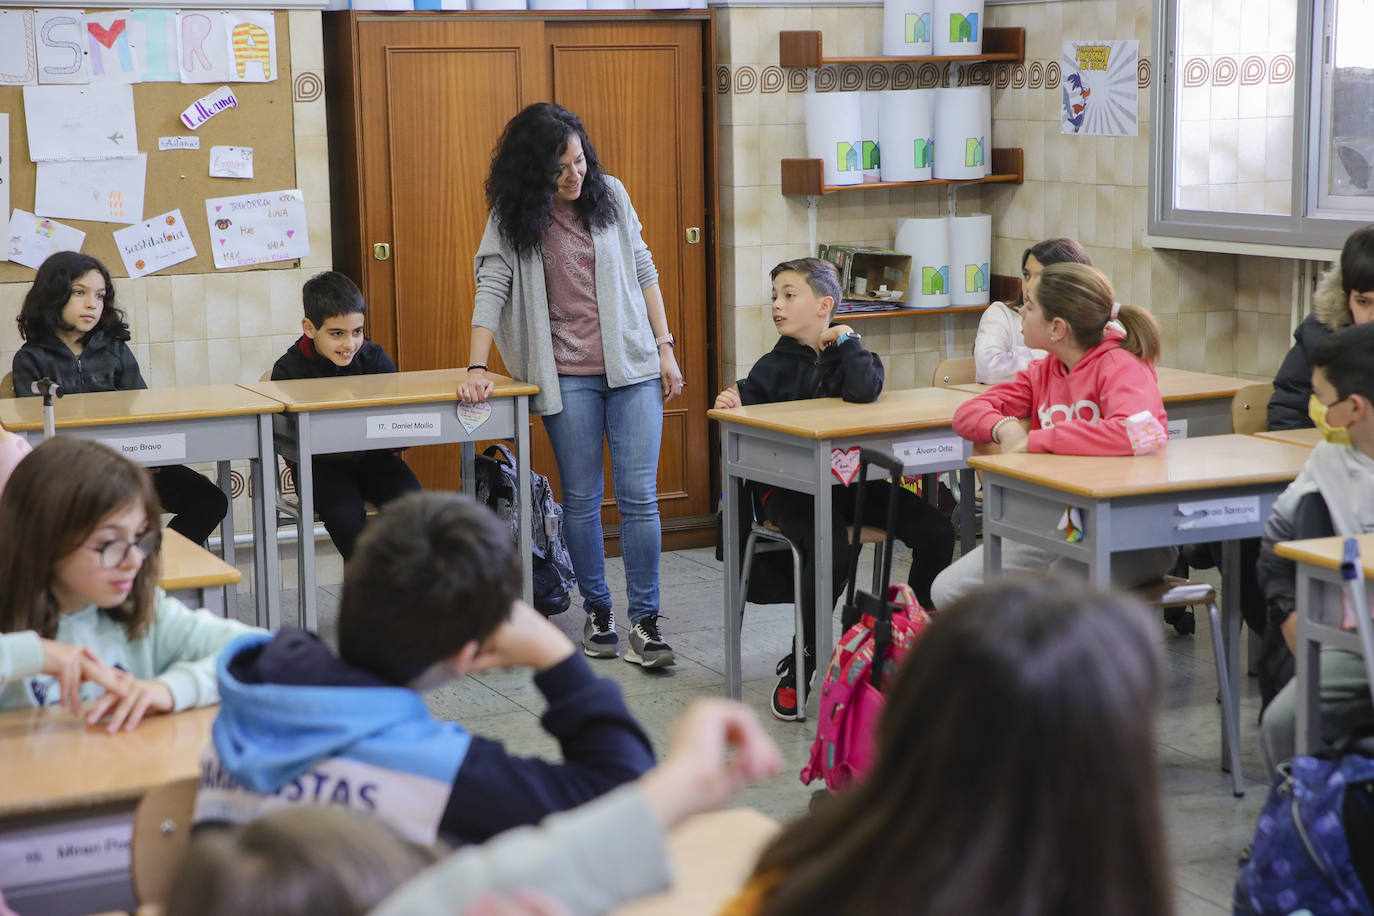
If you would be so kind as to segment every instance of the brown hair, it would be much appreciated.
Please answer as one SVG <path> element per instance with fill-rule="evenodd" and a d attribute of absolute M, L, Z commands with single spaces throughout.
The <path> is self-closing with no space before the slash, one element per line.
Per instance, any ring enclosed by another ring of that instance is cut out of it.
<path fill-rule="evenodd" d="M 1065 321 L 1079 346 L 1089 349 L 1101 342 L 1106 324 L 1111 319 L 1115 296 L 1111 283 L 1104 274 L 1090 266 L 1071 262 L 1062 262 L 1046 267 L 1037 281 L 1033 295 L 1048 320 L 1058 317 Z M 1160 344 L 1158 327 L 1152 315 L 1145 309 L 1130 305 L 1121 305 L 1116 316 L 1126 331 L 1121 348 L 1152 364 L 1159 358 Z"/>
<path fill-rule="evenodd" d="M 191 844 L 168 897 L 164 916 L 309 916 L 326 913 L 332 916 L 363 916 L 384 900 L 396 887 L 436 860 L 433 851 L 403 841 L 382 822 L 362 813 L 334 806 L 310 805 L 277 809 L 243 826 L 201 829 Z"/>
<path fill-rule="evenodd" d="M 1173 911 L 1158 799 L 1154 722 L 1160 696 L 1161 652 L 1156 625 L 1145 608 L 1131 598 L 1051 579 L 1006 580 L 979 590 L 938 616 L 908 656 L 889 693 L 878 727 L 873 767 L 856 787 L 824 801 L 789 827 L 764 851 L 754 871 L 758 881 L 779 880 L 760 911 L 761 916 L 806 913 L 920 914 L 932 916 L 1165 916 Z"/>
<path fill-rule="evenodd" d="M 1015 301 L 1009 304 L 1013 310 L 1019 310 L 1024 303 L 1026 283 L 1024 279 L 1027 260 L 1033 255 L 1043 268 L 1056 263 L 1072 262 L 1091 265 L 1091 260 L 1085 249 L 1076 240 L 1064 237 L 1041 240 L 1024 250 L 1021 265 L 1023 281 Z"/>
<path fill-rule="evenodd" d="M 161 508 L 148 472 L 101 443 L 59 435 L 41 444 L 18 463 L 0 498 L 0 632 L 34 630 L 45 639 L 55 637 L 61 612 L 50 590 L 56 562 L 78 549 L 106 517 L 132 504 L 142 505 L 150 526 L 160 525 Z M 154 594 L 160 571 L 160 549 L 146 556 L 124 603 L 101 611 L 123 624 L 127 639 L 134 640 L 145 633 L 151 619 Z"/>
<path fill-rule="evenodd" d="M 780 273 L 790 271 L 801 274 L 814 294 L 820 298 L 832 297 L 831 315 L 842 300 L 838 270 L 831 262 L 818 258 L 809 257 L 781 262 L 770 271 L 770 280 L 775 280 Z"/>

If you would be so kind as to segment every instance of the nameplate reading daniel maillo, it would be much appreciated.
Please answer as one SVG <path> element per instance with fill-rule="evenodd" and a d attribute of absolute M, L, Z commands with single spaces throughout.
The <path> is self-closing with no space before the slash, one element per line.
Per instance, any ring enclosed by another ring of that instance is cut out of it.
<path fill-rule="evenodd" d="M 441 416 L 439 412 L 387 415 L 375 415 L 366 417 L 366 435 L 368 439 L 391 438 L 411 438 L 418 437 L 439 438 L 441 434 Z"/>

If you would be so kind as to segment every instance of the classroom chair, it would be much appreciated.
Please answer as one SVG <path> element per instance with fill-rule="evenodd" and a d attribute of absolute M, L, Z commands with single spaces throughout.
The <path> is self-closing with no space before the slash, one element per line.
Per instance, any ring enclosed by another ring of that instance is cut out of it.
<path fill-rule="evenodd" d="M 967 384 L 975 382 L 975 362 L 973 357 L 946 359 L 938 364 L 934 371 L 931 384 L 932 387 L 949 387 L 961 384 Z"/>
<path fill-rule="evenodd" d="M 193 776 L 167 783 L 149 792 L 141 799 L 134 813 L 131 848 L 131 873 L 133 886 L 142 911 L 143 906 L 164 904 L 191 839 L 191 825 L 199 777 Z"/>
<path fill-rule="evenodd" d="M 1239 752 L 1238 698 L 1233 693 L 1227 671 L 1227 661 L 1222 639 L 1222 628 L 1215 589 L 1209 584 L 1171 576 L 1166 576 L 1157 582 L 1145 585 L 1133 590 L 1134 594 L 1150 607 L 1161 610 L 1205 605 L 1209 616 L 1219 698 L 1222 706 L 1223 726 L 1226 732 L 1229 763 L 1233 793 L 1237 797 L 1243 797 L 1244 789 Z"/>
<path fill-rule="evenodd" d="M 1273 385 L 1269 383 L 1260 383 L 1247 386 L 1236 392 L 1232 399 L 1231 418 L 1234 433 L 1250 435 L 1267 430 L 1267 405 L 1274 391 Z"/>
<path fill-rule="evenodd" d="M 732 624 L 737 634 L 741 632 L 744 609 L 747 600 L 752 563 L 756 555 L 774 551 L 789 550 L 792 556 L 794 623 L 794 670 L 797 674 L 797 721 L 805 721 L 808 689 L 804 676 L 804 651 L 802 607 L 798 598 L 801 594 L 803 561 L 798 547 L 774 525 L 768 522 L 755 522 L 749 533 L 742 562 L 738 605 L 732 611 Z M 865 525 L 860 532 L 861 544 L 882 542 L 887 538 L 884 529 Z M 881 588 L 882 569 L 875 560 L 873 572 L 873 591 L 876 595 Z M 833 606 L 821 608 L 826 604 L 818 594 L 816 602 L 817 612 L 833 613 Z M 847 532 L 849 543 L 853 541 L 852 526 Z M 830 647 L 826 647 L 825 662 L 829 660 Z M 818 670 L 825 670 L 819 664 Z"/>
<path fill-rule="evenodd" d="M 13 373 L 12 371 L 5 374 L 0 380 L 0 398 L 14 398 L 17 396 L 15 392 L 13 381 Z"/>

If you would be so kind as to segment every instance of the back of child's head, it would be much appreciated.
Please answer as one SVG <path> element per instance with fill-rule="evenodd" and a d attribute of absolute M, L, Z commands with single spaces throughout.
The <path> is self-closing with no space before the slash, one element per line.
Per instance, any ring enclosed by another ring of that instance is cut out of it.
<path fill-rule="evenodd" d="M 33 629 L 46 639 L 55 636 L 61 612 L 52 595 L 51 585 L 58 562 L 80 548 L 102 522 L 112 514 L 132 506 L 142 506 L 152 527 L 160 524 L 161 509 L 148 471 L 98 442 L 59 435 L 39 445 L 16 466 L 0 498 L 0 633 Z M 144 558 L 128 598 L 119 606 L 102 610 L 124 626 L 127 637 L 134 640 L 148 629 L 160 566 L 158 552 Z"/>
<path fill-rule="evenodd" d="M 1070 328 L 1078 345 L 1088 350 L 1101 342 L 1106 325 L 1112 318 L 1115 296 L 1111 283 L 1103 273 L 1088 265 L 1074 262 L 1061 262 L 1046 267 L 1036 282 L 1032 294 L 1048 321 L 1056 317 L 1062 318 Z M 1159 330 L 1153 316 L 1143 308 L 1123 304 L 1118 307 L 1116 318 L 1126 331 L 1121 347 L 1151 364 L 1158 359 L 1160 351 Z"/>
<path fill-rule="evenodd" d="M 108 270 L 98 259 L 79 252 L 63 251 L 49 256 L 40 266 L 22 304 L 20 312 L 16 320 L 21 337 L 27 341 L 44 341 L 56 338 L 59 330 L 69 330 L 62 318 L 62 311 L 72 297 L 74 282 L 92 270 L 100 272 L 105 284 L 104 306 L 100 319 L 90 333 L 101 331 L 112 339 L 128 340 L 130 336 L 124 313 L 116 305 L 115 288 Z"/>
<path fill-rule="evenodd" d="M 801 274 L 817 298 L 832 297 L 832 315 L 835 306 L 840 303 L 842 296 L 838 271 L 831 262 L 818 258 L 808 257 L 785 261 L 778 264 L 770 271 L 770 280 L 775 280 L 782 272 L 794 272 Z"/>
<path fill-rule="evenodd" d="M 328 318 L 341 317 L 366 312 L 363 294 L 354 281 L 342 273 L 330 270 L 317 274 L 303 285 L 302 296 L 304 315 L 317 330 Z"/>
<path fill-rule="evenodd" d="M 1308 356 L 1310 367 L 1320 369 L 1342 399 L 1357 393 L 1374 405 L 1374 322 L 1343 328 L 1328 335 L 1314 346 Z"/>
<path fill-rule="evenodd" d="M 1064 237 L 1041 240 L 1024 250 L 1021 265 L 1024 276 L 1029 258 L 1033 256 L 1042 267 L 1058 263 L 1070 262 L 1091 265 L 1091 259 L 1082 245 L 1073 239 Z M 1018 308 L 1024 302 L 1025 288 L 1024 282 L 1015 304 Z"/>
<path fill-rule="evenodd" d="M 1365 292 L 1374 291 L 1374 223 L 1352 232 L 1344 243 L 1340 259 L 1341 277 L 1342 284 L 1347 300 L 1352 292 Z"/>
<path fill-rule="evenodd" d="M 1144 607 L 1128 597 L 1051 579 L 1005 580 L 976 592 L 938 616 L 908 656 L 890 691 L 878 728 L 874 764 L 857 788 L 827 801 L 774 842 L 759 861 L 756 873 L 784 875 L 762 913 L 831 912 L 954 914 L 1021 914 L 1025 916 L 1147 915 L 1171 913 L 1168 870 L 1160 821 L 1153 726 L 1161 689 L 1157 625 Z"/>
<path fill-rule="evenodd" d="M 360 812 L 336 806 L 308 805 L 275 810 L 245 825 L 202 829 L 192 841 L 168 896 L 164 916 L 365 916 L 400 885 L 434 861 L 433 851 L 405 842 L 380 821 Z"/>
<path fill-rule="evenodd" d="M 389 503 L 365 529 L 346 568 L 339 614 L 339 650 L 344 661 L 396 684 L 409 684 L 434 663 L 457 654 L 469 641 L 483 642 L 510 614 L 521 587 L 520 569 L 511 529 L 488 508 L 459 493 L 414 493 Z"/>

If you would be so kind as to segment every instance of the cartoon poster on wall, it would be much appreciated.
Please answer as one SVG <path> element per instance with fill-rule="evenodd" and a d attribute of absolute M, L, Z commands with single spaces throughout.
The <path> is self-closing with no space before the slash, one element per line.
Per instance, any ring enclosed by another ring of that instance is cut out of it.
<path fill-rule="evenodd" d="M 309 255 L 306 209 L 302 193 L 298 188 L 205 200 L 215 267 L 219 269 L 301 258 Z"/>
<path fill-rule="evenodd" d="M 1122 41 L 1071 41 L 1063 43 L 1061 132 L 1065 134 L 1081 134 L 1105 136 L 1138 136 L 1138 40 Z"/>
<path fill-rule="evenodd" d="M 58 251 L 79 251 L 84 243 L 85 232 L 49 219 L 38 217 L 24 210 L 15 209 L 9 223 L 8 240 L 8 254 L 10 260 L 24 265 L 36 270 L 48 256 Z"/>
<path fill-rule="evenodd" d="M 140 223 L 114 232 L 113 239 L 119 250 L 129 276 L 133 278 L 141 277 L 195 257 L 197 253 L 179 208 Z"/>

